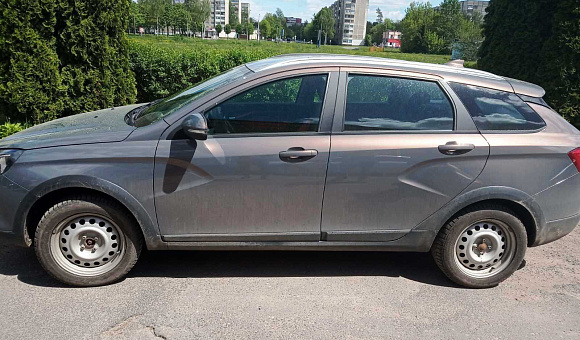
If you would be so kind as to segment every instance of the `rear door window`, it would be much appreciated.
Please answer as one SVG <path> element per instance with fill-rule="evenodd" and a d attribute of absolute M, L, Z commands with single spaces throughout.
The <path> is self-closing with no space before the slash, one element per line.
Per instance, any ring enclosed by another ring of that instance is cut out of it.
<path fill-rule="evenodd" d="M 517 95 L 513 93 L 501 91 L 480 87 L 455 83 L 448 83 L 456 93 L 466 107 L 474 121 L 478 129 L 484 131 L 533 131 L 538 130 L 546 126 L 545 122 L 542 119 L 532 108 Z"/>
<path fill-rule="evenodd" d="M 356 75 L 351 74 L 348 79 L 348 83 L 344 127 L 344 131 L 403 130 L 453 130 L 454 112 L 451 103 L 437 82 L 384 76 Z"/>

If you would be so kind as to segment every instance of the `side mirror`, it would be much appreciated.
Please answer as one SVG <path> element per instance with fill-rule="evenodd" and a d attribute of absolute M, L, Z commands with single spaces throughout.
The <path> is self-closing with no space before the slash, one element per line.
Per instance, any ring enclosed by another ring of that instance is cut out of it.
<path fill-rule="evenodd" d="M 196 113 L 185 118 L 181 125 L 184 132 L 187 137 L 194 140 L 207 140 L 208 132 L 208 127 L 207 122 L 205 118 L 202 114 Z"/>

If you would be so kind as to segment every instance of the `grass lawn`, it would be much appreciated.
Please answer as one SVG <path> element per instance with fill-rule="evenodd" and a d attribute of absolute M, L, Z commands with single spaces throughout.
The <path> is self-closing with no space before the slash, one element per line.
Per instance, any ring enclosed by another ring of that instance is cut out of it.
<path fill-rule="evenodd" d="M 437 55 L 404 53 L 393 49 L 383 52 L 370 52 L 369 47 L 363 46 L 358 47 L 332 46 L 322 46 L 318 49 L 315 44 L 287 43 L 278 43 L 266 41 L 261 42 L 230 39 L 231 40 L 203 40 L 199 38 L 190 38 L 178 36 L 156 36 L 151 35 L 137 36 L 132 35 L 128 38 L 133 42 L 143 44 L 154 44 L 158 47 L 177 50 L 182 49 L 229 49 L 233 48 L 238 49 L 261 51 L 266 51 L 268 55 L 274 55 L 296 53 L 322 53 L 345 54 L 371 56 L 439 64 L 443 64 L 451 60 L 451 55 Z"/>

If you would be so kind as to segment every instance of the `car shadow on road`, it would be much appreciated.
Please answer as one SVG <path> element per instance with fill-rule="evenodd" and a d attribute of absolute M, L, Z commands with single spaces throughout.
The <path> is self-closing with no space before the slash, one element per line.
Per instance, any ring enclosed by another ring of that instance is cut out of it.
<path fill-rule="evenodd" d="M 245 251 L 234 252 L 228 251 L 160 251 L 158 252 L 144 252 L 134 269 L 129 273 L 129 277 L 213 278 L 238 277 L 327 277 L 372 276 L 399 277 L 431 285 L 459 288 L 441 273 L 428 253 L 362 252 L 331 252 Z M 0 244 L 0 275 L 16 276 L 21 282 L 35 286 L 56 287 L 67 287 L 46 274 L 36 259 L 33 250 Z"/>

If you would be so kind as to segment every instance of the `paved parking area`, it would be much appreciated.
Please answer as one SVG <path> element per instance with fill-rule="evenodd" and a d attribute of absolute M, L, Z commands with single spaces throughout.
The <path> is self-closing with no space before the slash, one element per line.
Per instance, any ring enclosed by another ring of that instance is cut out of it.
<path fill-rule="evenodd" d="M 528 250 L 525 266 L 498 288 L 483 290 L 463 289 L 452 284 L 439 272 L 428 254 L 381 253 L 211 252 L 168 252 L 146 253 L 127 279 L 112 286 L 85 289 L 65 287 L 48 277 L 39 266 L 31 250 L 15 248 L 0 242 L 0 338 L 23 339 L 118 339 L 197 339 L 243 339 L 248 338 L 319 339 L 386 338 L 401 339 L 434 338 L 457 339 L 580 339 L 580 229 L 556 243 Z"/>

